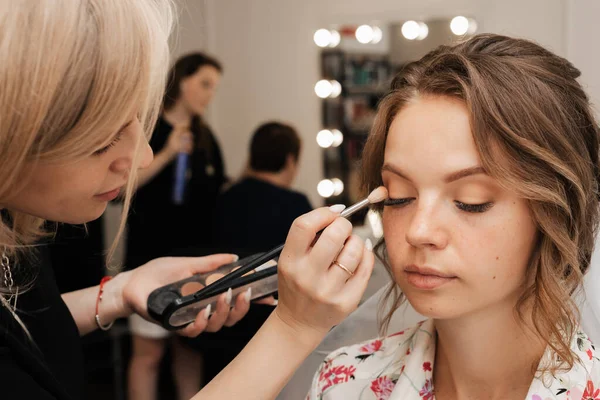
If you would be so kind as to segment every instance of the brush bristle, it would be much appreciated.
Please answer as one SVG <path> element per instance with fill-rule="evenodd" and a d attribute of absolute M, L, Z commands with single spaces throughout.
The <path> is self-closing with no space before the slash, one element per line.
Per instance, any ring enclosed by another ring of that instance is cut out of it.
<path fill-rule="evenodd" d="M 369 194 L 368 199 L 371 204 L 375 204 L 383 201 L 387 199 L 388 198 L 388 194 L 387 189 L 383 186 L 381 186 L 375 189 Z"/>

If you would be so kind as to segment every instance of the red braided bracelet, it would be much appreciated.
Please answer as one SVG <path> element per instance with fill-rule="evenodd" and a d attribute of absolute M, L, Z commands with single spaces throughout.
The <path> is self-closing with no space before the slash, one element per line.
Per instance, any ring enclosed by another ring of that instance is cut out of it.
<path fill-rule="evenodd" d="M 100 283 L 99 287 L 99 291 L 96 302 L 95 313 L 95 320 L 97 325 L 100 330 L 106 331 L 110 329 L 114 323 L 114 321 L 105 326 L 102 325 L 100 321 L 99 314 L 99 304 L 102 299 L 103 289 L 105 283 L 112 279 L 112 277 L 110 276 L 105 276 L 107 277 L 103 277 Z"/>

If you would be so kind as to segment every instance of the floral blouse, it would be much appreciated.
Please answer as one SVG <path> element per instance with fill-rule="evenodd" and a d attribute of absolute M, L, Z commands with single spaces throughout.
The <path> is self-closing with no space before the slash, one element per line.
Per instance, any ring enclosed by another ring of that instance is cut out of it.
<path fill-rule="evenodd" d="M 426 320 L 411 328 L 381 339 L 341 348 L 328 355 L 315 375 L 307 400 L 435 400 L 432 379 L 435 350 L 435 329 L 433 320 Z M 582 363 L 576 363 L 570 371 L 559 373 L 550 379 L 534 378 L 527 394 L 526 400 L 600 400 L 600 360 L 594 346 L 584 333 L 578 331 L 570 348 L 580 359 Z"/>

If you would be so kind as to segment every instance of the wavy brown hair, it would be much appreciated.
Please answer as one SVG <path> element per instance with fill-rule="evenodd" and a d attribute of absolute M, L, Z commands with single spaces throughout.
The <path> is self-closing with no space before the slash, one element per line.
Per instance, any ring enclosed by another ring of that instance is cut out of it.
<path fill-rule="evenodd" d="M 579 313 L 571 295 L 581 287 L 582 278 L 589 266 L 598 222 L 599 132 L 586 94 L 577 80 L 581 73 L 571 63 L 530 41 L 483 33 L 455 46 L 442 46 L 430 52 L 420 60 L 406 65 L 395 78 L 390 91 L 380 103 L 377 116 L 363 152 L 363 185 L 368 192 L 382 184 L 381 172 L 387 134 L 394 118 L 407 102 L 421 96 L 446 96 L 462 100 L 468 109 L 472 133 L 484 170 L 502 185 L 527 200 L 538 231 L 538 239 L 531 256 L 523 291 L 514 311 L 524 321 L 523 304 L 531 304 L 534 327 L 537 334 L 562 362 L 546 369 L 554 374 L 558 368 L 571 367 L 577 360 L 570 350 L 570 344 L 578 325 Z M 392 313 L 405 301 L 397 286 L 392 284 L 383 301 L 393 298 L 394 307 L 382 317 L 381 332 L 386 332 Z M 382 241 L 377 247 L 377 254 L 391 274 L 385 245 Z"/>

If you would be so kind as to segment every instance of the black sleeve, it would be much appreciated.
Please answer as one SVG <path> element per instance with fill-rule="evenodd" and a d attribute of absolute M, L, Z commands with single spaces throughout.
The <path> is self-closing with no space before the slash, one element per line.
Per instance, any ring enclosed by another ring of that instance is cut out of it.
<path fill-rule="evenodd" d="M 48 400 L 56 400 L 58 399 L 40 386 L 36 380 L 25 371 L 19 367 L 11 352 L 6 348 L 0 348 L 0 397 L 4 400 L 18 400 L 25 399 Z"/>
<path fill-rule="evenodd" d="M 210 133 L 213 144 L 214 154 L 213 152 L 214 161 L 213 159 L 215 170 L 215 177 L 219 180 L 218 187 L 221 188 L 225 183 L 230 180 L 227 178 L 224 164 L 220 144 L 215 136 L 211 131 Z"/>
<path fill-rule="evenodd" d="M 162 124 L 160 120 L 159 120 L 156 125 L 149 142 L 149 144 L 155 154 L 161 151 L 165 146 L 167 142 L 170 135 L 171 131 L 167 129 L 167 127 Z"/>

